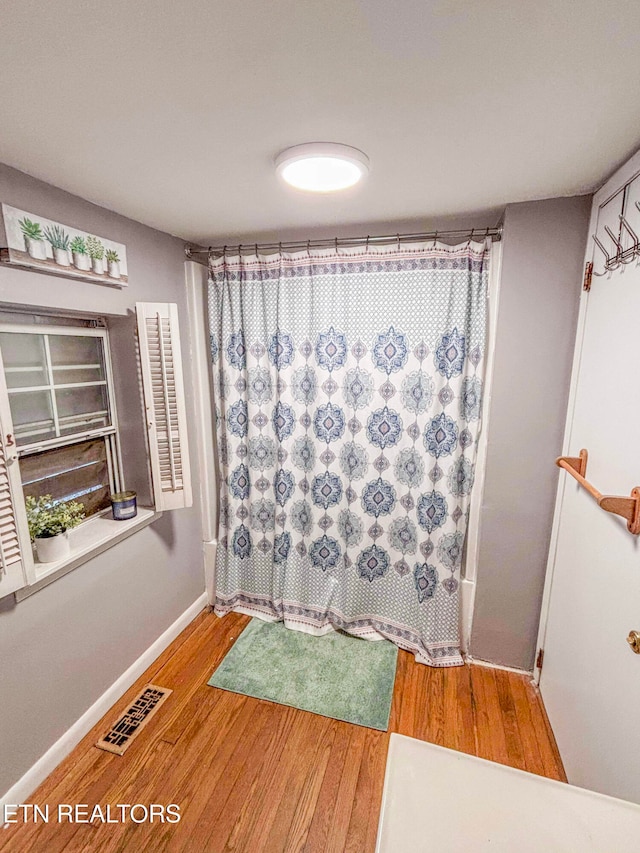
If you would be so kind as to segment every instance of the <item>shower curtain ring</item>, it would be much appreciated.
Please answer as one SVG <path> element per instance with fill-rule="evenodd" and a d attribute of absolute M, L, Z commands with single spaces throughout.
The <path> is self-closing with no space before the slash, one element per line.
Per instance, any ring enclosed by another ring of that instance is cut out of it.
<path fill-rule="evenodd" d="M 255 250 L 256 258 L 258 255 L 258 245 L 256 241 L 255 246 Z"/>
<path fill-rule="evenodd" d="M 436 247 L 436 245 L 438 237 L 438 230 L 435 231 L 434 239 L 432 247 L 434 250 Z"/>
<path fill-rule="evenodd" d="M 335 251 L 337 255 L 338 253 L 338 240 L 337 235 L 334 239 L 335 245 Z"/>
<path fill-rule="evenodd" d="M 308 239 L 307 242 L 307 255 L 309 259 L 311 258 L 310 251 L 310 239 Z"/>
<path fill-rule="evenodd" d="M 399 233 L 396 234 L 397 240 L 397 252 L 400 252 L 400 237 Z"/>
<path fill-rule="evenodd" d="M 238 255 L 240 261 L 241 257 L 242 244 L 239 244 L 238 247 Z"/>
<path fill-rule="evenodd" d="M 369 247 L 370 235 L 367 235 L 366 240 L 366 244 L 365 249 L 366 253 L 368 253 Z"/>
<path fill-rule="evenodd" d="M 467 244 L 467 248 L 469 248 L 471 243 L 473 240 L 475 230 L 476 229 L 472 228 L 471 233 L 468 240 Z"/>

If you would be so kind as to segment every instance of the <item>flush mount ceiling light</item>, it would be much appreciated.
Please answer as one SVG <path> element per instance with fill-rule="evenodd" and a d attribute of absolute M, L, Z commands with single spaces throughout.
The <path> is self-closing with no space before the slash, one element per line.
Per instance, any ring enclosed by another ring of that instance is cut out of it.
<path fill-rule="evenodd" d="M 336 143 L 306 143 L 289 148 L 279 154 L 275 160 L 276 170 L 285 182 L 299 189 L 313 192 L 326 193 L 348 188 L 360 181 L 369 172 L 369 159 L 363 152 L 350 146 Z"/>

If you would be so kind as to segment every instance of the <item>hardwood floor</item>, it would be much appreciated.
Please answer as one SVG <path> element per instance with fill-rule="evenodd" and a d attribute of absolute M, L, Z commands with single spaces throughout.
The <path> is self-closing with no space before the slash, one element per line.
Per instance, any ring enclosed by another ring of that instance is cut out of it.
<path fill-rule="evenodd" d="M 50 806 L 51 822 L 15 824 L 0 832 L 0 850 L 29 853 L 138 851 L 306 851 L 316 853 L 371 853 L 375 845 L 389 733 L 398 732 L 556 779 L 566 779 L 540 697 L 526 676 L 476 665 L 436 670 L 414 662 L 412 655 L 400 650 L 389 732 L 380 732 L 209 687 L 207 679 L 249 620 L 235 613 L 222 619 L 203 611 L 29 799 L 31 803 Z M 150 681 L 174 691 L 122 758 L 93 747 L 96 741 L 144 684 Z M 180 823 L 58 823 L 54 821 L 58 804 L 110 804 L 179 804 Z"/>

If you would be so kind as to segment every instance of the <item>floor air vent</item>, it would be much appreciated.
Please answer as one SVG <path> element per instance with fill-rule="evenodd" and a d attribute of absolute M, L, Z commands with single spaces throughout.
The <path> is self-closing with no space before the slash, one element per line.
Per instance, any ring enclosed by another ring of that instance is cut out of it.
<path fill-rule="evenodd" d="M 118 755 L 122 755 L 171 693 L 170 689 L 160 687 L 148 683 L 123 715 L 114 723 L 106 734 L 96 743 L 97 747 Z"/>

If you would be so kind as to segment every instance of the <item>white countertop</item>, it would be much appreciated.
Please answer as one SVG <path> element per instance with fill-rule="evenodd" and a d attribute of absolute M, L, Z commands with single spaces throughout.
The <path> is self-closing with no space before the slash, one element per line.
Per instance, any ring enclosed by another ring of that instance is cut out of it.
<path fill-rule="evenodd" d="M 536 853 L 640 853 L 640 806 L 636 805 L 397 734 L 391 734 L 376 853 Z"/>

